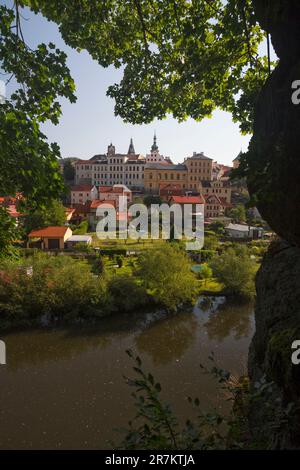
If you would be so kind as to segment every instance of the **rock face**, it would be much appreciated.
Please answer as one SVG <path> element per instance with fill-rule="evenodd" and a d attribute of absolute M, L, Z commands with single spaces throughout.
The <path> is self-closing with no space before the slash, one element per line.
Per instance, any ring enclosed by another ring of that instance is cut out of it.
<path fill-rule="evenodd" d="M 268 395 L 262 396 L 252 404 L 250 414 L 250 427 L 254 436 L 267 447 L 276 448 L 300 448 L 300 366 L 293 365 L 291 359 L 292 352 L 291 345 L 294 340 L 300 339 L 300 143 L 300 105 L 293 104 L 292 97 L 293 92 L 292 83 L 300 79 L 300 0 L 252 0 L 260 26 L 271 35 L 272 44 L 279 58 L 279 63 L 266 82 L 258 98 L 254 123 L 254 132 L 245 161 L 245 172 L 250 195 L 264 218 L 272 228 L 285 242 L 279 242 L 271 247 L 257 276 L 256 332 L 249 352 L 249 374 L 253 392 L 260 381 L 273 383 L 268 390 Z"/>
<path fill-rule="evenodd" d="M 287 448 L 300 447 L 300 366 L 293 365 L 291 359 L 292 352 L 291 345 L 294 340 L 300 340 L 300 249 L 289 245 L 284 242 L 279 242 L 271 247 L 265 258 L 256 280 L 257 295 L 256 312 L 256 332 L 251 345 L 249 355 L 249 373 L 251 382 L 254 390 L 254 385 L 265 377 L 266 382 L 273 382 L 272 391 L 269 396 L 255 402 L 250 412 L 251 418 L 250 422 L 253 433 L 260 441 L 271 447 Z"/>
<path fill-rule="evenodd" d="M 273 46 L 280 60 L 278 65 L 266 82 L 258 99 L 257 106 L 255 111 L 254 132 L 246 158 L 247 166 L 247 179 L 249 190 L 259 210 L 275 232 L 290 243 L 300 245 L 300 168 L 299 147 L 300 125 L 300 105 L 293 104 L 292 99 L 293 90 L 292 83 L 300 79 L 300 2 L 296 0 L 253 0 L 258 19 L 263 29 L 270 33 Z"/>

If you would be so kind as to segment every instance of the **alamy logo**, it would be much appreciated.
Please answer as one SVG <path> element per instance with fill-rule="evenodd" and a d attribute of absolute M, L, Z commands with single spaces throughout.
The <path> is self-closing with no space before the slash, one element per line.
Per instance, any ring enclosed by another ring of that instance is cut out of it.
<path fill-rule="evenodd" d="M 300 80 L 296 80 L 292 82 L 292 89 L 295 90 L 292 94 L 291 100 L 294 105 L 299 105 L 300 103 Z"/>
<path fill-rule="evenodd" d="M 127 210 L 127 198 L 120 195 L 118 203 L 118 212 L 113 205 L 109 203 L 105 203 L 97 207 L 96 216 L 98 220 L 96 231 L 98 239 L 125 239 L 129 238 L 134 239 L 184 239 L 186 243 L 186 250 L 200 250 L 204 244 L 204 204 L 172 204 L 170 207 L 167 203 L 159 204 L 152 204 L 149 208 L 143 204 L 133 204 Z"/>
<path fill-rule="evenodd" d="M 5 365 L 6 363 L 6 346 L 4 342 L 0 340 L 0 365 Z"/>
<path fill-rule="evenodd" d="M 5 84 L 1 79 L 0 81 L 0 104 L 3 104 L 5 102 L 6 96 L 6 88 Z"/>
<path fill-rule="evenodd" d="M 292 344 L 291 348 L 296 350 L 292 353 L 291 360 L 294 365 L 299 365 L 300 363 L 300 340 L 295 340 Z"/>

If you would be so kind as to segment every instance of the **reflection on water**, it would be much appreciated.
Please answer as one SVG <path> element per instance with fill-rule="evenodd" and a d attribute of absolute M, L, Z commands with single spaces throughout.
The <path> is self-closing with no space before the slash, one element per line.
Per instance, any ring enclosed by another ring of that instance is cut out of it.
<path fill-rule="evenodd" d="M 190 313 L 186 313 L 178 316 L 175 323 L 173 317 L 158 322 L 141 332 L 136 336 L 134 349 L 139 351 L 142 357 L 147 353 L 151 358 L 155 365 L 163 365 L 180 359 L 187 349 L 191 347 L 196 338 L 198 322 L 196 316 Z"/>
<path fill-rule="evenodd" d="M 242 306 L 237 304 L 232 304 L 226 305 L 222 304 L 216 311 L 212 310 L 207 321 L 204 324 L 210 339 L 216 339 L 220 342 L 231 335 L 237 340 L 241 339 L 250 335 L 253 328 L 251 314 L 253 311 L 253 304 L 246 304 Z"/>
<path fill-rule="evenodd" d="M 163 386 L 163 395 L 172 405 L 178 415 L 184 419 L 191 411 L 186 396 L 199 396 L 203 410 L 213 406 L 226 407 L 226 403 L 211 377 L 201 374 L 199 364 L 206 362 L 210 352 L 214 351 L 218 364 L 234 373 L 242 373 L 245 368 L 248 347 L 254 330 L 253 305 L 230 305 L 224 303 L 224 298 L 201 298 L 193 311 L 170 316 L 161 313 L 153 314 L 128 314 L 104 319 L 96 326 L 86 328 L 80 327 L 65 329 L 31 330 L 2 335 L 7 345 L 7 365 L 0 368 L 0 448 L 109 448 L 111 438 L 118 442 L 118 434 L 112 430 L 126 425 L 128 420 L 134 415 L 130 389 L 124 384 L 123 375 L 132 375 L 132 364 L 124 351 L 131 347 L 142 357 L 145 368 L 153 373 Z"/>

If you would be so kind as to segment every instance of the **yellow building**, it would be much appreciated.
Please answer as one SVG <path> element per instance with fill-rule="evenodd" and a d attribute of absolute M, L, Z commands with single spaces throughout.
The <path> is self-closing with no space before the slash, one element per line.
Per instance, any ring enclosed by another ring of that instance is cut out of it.
<path fill-rule="evenodd" d="M 200 193 L 204 196 L 216 195 L 217 196 L 228 204 L 232 203 L 231 202 L 231 188 L 230 184 L 228 180 L 215 180 L 213 181 L 203 181 L 201 184 Z"/>
<path fill-rule="evenodd" d="M 188 173 L 188 190 L 200 191 L 202 181 L 211 181 L 213 176 L 213 159 L 209 158 L 210 157 L 205 156 L 203 152 L 199 153 L 194 152 L 192 157 L 185 158 L 184 164 L 186 165 Z"/>
<path fill-rule="evenodd" d="M 187 183 L 188 185 L 187 174 L 188 174 L 187 167 L 183 164 L 179 164 L 175 165 L 171 164 L 146 164 L 144 174 L 144 187 L 146 192 L 155 194 L 159 194 L 159 189 L 162 184 L 175 183 L 177 187 L 186 190 L 188 189 Z"/>
<path fill-rule="evenodd" d="M 35 239 L 40 241 L 40 248 L 47 250 L 55 249 L 64 250 L 66 241 L 72 236 L 72 231 L 69 227 L 61 226 L 51 226 L 41 229 L 32 231 L 28 236 L 30 242 L 34 241 Z"/>

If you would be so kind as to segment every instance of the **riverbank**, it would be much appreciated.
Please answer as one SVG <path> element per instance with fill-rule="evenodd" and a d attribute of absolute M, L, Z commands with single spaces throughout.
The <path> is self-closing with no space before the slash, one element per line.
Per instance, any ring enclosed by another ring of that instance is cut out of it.
<path fill-rule="evenodd" d="M 0 326 L 2 330 L 16 326 L 41 325 L 72 323 L 89 323 L 120 312 L 124 313 L 142 310 L 164 309 L 168 311 L 176 311 L 180 305 L 193 305 L 198 293 L 197 279 L 190 269 L 190 261 L 185 252 L 168 244 L 163 248 L 144 252 L 143 256 L 134 261 L 130 267 L 126 267 L 122 258 L 111 260 L 117 265 L 111 266 L 100 258 L 93 264 L 85 260 L 59 256 L 51 256 L 41 253 L 19 260 L 6 260 L 1 263 L 0 276 Z"/>

